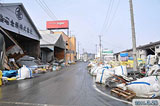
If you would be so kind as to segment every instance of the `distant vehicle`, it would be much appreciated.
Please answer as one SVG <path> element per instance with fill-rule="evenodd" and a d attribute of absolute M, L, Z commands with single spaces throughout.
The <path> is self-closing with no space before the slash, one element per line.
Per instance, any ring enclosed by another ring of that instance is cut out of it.
<path fill-rule="evenodd" d="M 85 62 L 87 62 L 87 60 L 82 60 Z"/>

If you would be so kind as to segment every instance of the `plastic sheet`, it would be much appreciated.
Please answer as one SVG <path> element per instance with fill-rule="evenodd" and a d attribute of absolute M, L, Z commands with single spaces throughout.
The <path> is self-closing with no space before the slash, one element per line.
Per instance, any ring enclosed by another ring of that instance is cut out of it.
<path fill-rule="evenodd" d="M 11 70 L 7 71 L 9 70 L 5 71 L 5 69 L 2 73 L 3 77 L 9 77 L 7 78 L 15 77 L 17 74 L 17 70 Z"/>

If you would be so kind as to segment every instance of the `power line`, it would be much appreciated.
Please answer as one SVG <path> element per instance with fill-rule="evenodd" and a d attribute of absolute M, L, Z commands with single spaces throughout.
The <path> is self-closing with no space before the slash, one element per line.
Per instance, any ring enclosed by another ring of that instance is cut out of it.
<path fill-rule="evenodd" d="M 104 43 L 113 47 L 113 48 L 117 48 L 126 49 L 124 47 L 115 45 L 112 43 L 111 42 L 102 40 L 102 43 Z"/>
<path fill-rule="evenodd" d="M 108 6 L 105 18 L 102 28 L 100 34 L 102 34 L 102 32 L 105 26 L 106 22 L 108 18 L 108 15 L 112 1 L 110 0 L 109 2 L 109 6 Z"/>
<path fill-rule="evenodd" d="M 54 19 L 58 19 L 57 18 L 53 12 L 52 12 L 44 1 L 43 2 L 39 0 L 40 1 L 37 0 L 36 1 L 39 5 L 50 18 L 54 20 Z M 14 11 L 8 8 L 7 7 L 8 10 L 14 13 Z M 0 3 L 1 6 L 4 6 L 2 5 L 4 4 Z"/>
<path fill-rule="evenodd" d="M 116 8 L 111 19 L 112 19 L 107 29 L 108 29 L 106 33 L 108 32 L 110 27 L 111 27 L 112 24 L 116 14 L 120 3 L 120 0 L 119 0 L 117 4 Z"/>
<path fill-rule="evenodd" d="M 111 4 L 110 10 L 108 14 L 109 14 L 108 17 L 107 23 L 106 24 L 103 30 L 103 33 L 101 34 L 103 34 L 109 24 L 110 20 L 110 18 L 113 8 L 114 0 L 113 0 Z"/>
<path fill-rule="evenodd" d="M 54 10 L 51 11 L 49 7 L 47 6 L 46 2 L 42 0 L 42 1 L 46 7 L 55 18 L 57 19 L 56 15 L 52 12 Z"/>
<path fill-rule="evenodd" d="M 49 8 L 46 3 L 41 1 L 42 0 L 39 0 L 39 2 L 44 8 L 47 12 L 49 14 L 50 14 L 53 19 L 57 18 L 56 17 L 53 13 Z"/>
<path fill-rule="evenodd" d="M 52 15 L 51 17 L 50 15 L 43 6 L 38 0 L 35 1 L 38 3 L 38 4 L 44 11 L 48 16 L 48 17 L 52 19 Z"/>
<path fill-rule="evenodd" d="M 36 1 L 38 4 L 44 11 L 51 19 L 55 20 L 55 19 L 54 15 L 50 12 L 48 11 L 50 10 L 51 12 L 51 10 L 46 8 L 49 8 L 48 6 L 46 7 L 42 1 L 40 0 L 36 0 Z"/>

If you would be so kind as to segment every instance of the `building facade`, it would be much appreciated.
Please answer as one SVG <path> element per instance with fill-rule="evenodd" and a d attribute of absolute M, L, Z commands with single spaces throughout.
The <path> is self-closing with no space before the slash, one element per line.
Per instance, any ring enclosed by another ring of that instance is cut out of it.
<path fill-rule="evenodd" d="M 40 40 L 41 36 L 38 31 L 30 17 L 23 5 L 24 4 L 18 3 L 1 3 L 0 8 L 0 26 L 2 35 L 4 35 L 5 42 L 6 46 L 6 49 L 8 49 L 15 45 L 19 46 L 24 52 L 24 54 L 32 56 L 38 58 L 40 55 Z"/>
<path fill-rule="evenodd" d="M 54 32 L 52 31 L 54 34 L 62 34 L 63 38 L 65 42 L 65 58 L 66 64 L 73 63 L 76 61 L 76 37 L 74 36 L 70 37 L 63 32 L 61 31 L 57 32 L 59 31 Z"/>
<path fill-rule="evenodd" d="M 42 62 L 47 63 L 49 63 L 53 61 L 57 61 L 55 60 L 59 61 L 63 59 L 65 62 L 65 42 L 63 38 L 62 34 L 58 33 L 55 34 L 55 33 L 49 30 L 42 30 L 38 32 L 42 33 L 41 34 L 42 38 L 40 42 L 41 52 L 41 56 Z"/>
<path fill-rule="evenodd" d="M 137 46 L 137 58 L 140 58 L 145 61 L 146 60 L 148 55 L 154 55 L 158 57 L 160 57 L 160 41 L 156 41 L 158 42 L 152 42 L 148 44 L 139 46 L 138 48 Z M 114 54 L 116 58 L 116 60 L 120 61 L 120 53 L 128 53 L 128 56 L 131 57 L 132 57 L 132 52 L 133 54 L 132 49 L 127 49 L 129 50 L 125 50 Z"/>

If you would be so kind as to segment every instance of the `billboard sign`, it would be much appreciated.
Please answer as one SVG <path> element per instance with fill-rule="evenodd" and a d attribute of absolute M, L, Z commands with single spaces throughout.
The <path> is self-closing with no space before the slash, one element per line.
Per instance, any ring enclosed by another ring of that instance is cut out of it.
<path fill-rule="evenodd" d="M 46 24 L 48 25 L 46 25 L 47 29 L 69 29 L 69 21 L 67 20 L 61 20 L 57 21 L 47 21 L 47 23 Z"/>

